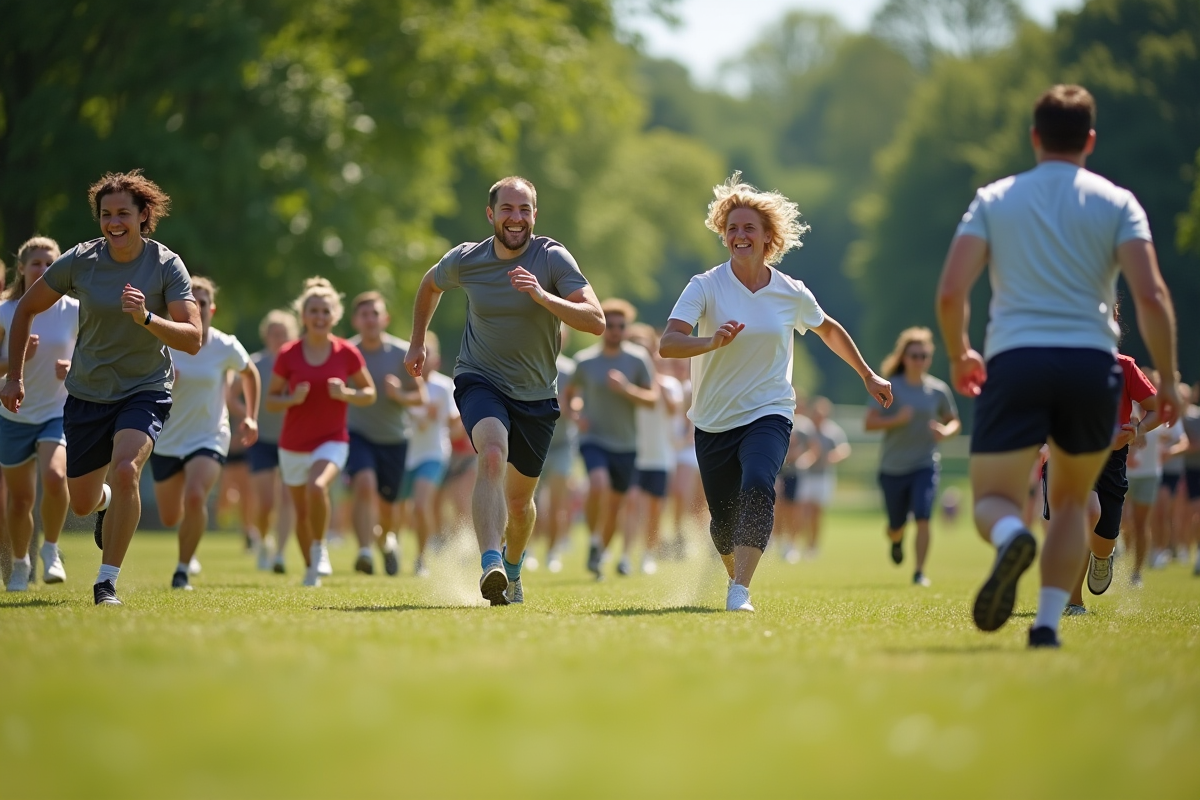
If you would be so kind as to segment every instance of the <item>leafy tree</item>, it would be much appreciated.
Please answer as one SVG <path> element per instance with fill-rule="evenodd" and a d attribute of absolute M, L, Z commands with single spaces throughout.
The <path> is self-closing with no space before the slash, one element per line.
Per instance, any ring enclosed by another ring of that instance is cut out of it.
<path fill-rule="evenodd" d="M 871 32 L 894 46 L 920 68 L 927 70 L 937 56 L 945 54 L 961 57 L 973 57 L 1000 49 L 1010 44 L 1023 17 L 1017 0 L 888 0 L 872 21 Z"/>

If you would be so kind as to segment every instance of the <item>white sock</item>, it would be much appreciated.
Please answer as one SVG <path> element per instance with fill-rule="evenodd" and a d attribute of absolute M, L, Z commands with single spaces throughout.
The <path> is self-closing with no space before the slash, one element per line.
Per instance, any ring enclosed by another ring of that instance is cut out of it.
<path fill-rule="evenodd" d="M 31 567 L 31 557 L 27 552 L 27 555 L 22 558 L 14 558 L 13 563 L 14 567 L 22 565 L 26 568 L 27 572 Z"/>
<path fill-rule="evenodd" d="M 112 582 L 115 587 L 120 571 L 120 567 L 113 566 L 102 564 L 100 568 L 95 582 L 100 583 L 107 580 Z"/>
<path fill-rule="evenodd" d="M 1059 626 L 1059 622 L 1068 603 L 1070 593 L 1066 590 L 1053 587 L 1042 587 L 1039 592 L 1039 598 L 1037 612 L 1033 627 L 1048 627 L 1057 632 Z"/>
<path fill-rule="evenodd" d="M 40 550 L 44 560 L 52 562 L 58 553 L 58 545 L 54 542 L 44 542 L 41 547 Z"/>
<path fill-rule="evenodd" d="M 1016 516 L 1007 516 L 1002 518 L 994 524 L 990 534 L 990 539 L 994 546 L 998 549 L 1002 548 L 1012 540 L 1018 533 L 1025 528 L 1020 518 Z"/>
<path fill-rule="evenodd" d="M 187 573 L 189 570 L 189 562 L 177 562 L 176 572 L 183 572 Z"/>
<path fill-rule="evenodd" d="M 372 549 L 369 547 L 360 547 L 359 552 L 359 557 L 372 557 Z"/>
<path fill-rule="evenodd" d="M 589 540 L 590 545 L 597 547 L 602 547 L 602 538 L 600 534 L 596 533 L 591 533 Z"/>

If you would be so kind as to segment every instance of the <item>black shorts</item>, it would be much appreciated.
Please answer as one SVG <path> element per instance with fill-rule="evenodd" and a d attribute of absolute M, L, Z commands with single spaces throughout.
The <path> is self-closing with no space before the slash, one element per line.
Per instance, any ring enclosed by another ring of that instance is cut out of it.
<path fill-rule="evenodd" d="M 598 445 L 590 443 L 585 443 L 580 445 L 579 451 L 584 461 L 586 469 L 589 473 L 596 469 L 606 469 L 612 490 L 621 494 L 626 493 L 633 483 L 635 471 L 636 452 L 619 453 L 611 451 Z"/>
<path fill-rule="evenodd" d="M 389 503 L 394 503 L 399 497 L 403 486 L 408 442 L 403 442 L 396 444 L 378 444 L 351 430 L 349 434 L 349 452 L 345 469 L 346 476 L 352 479 L 358 472 L 369 469 L 375 472 L 378 496 Z"/>
<path fill-rule="evenodd" d="M 169 456 L 152 453 L 149 460 L 153 479 L 156 483 L 166 481 L 183 470 L 187 462 L 198 457 L 209 458 L 223 466 L 228 458 L 215 450 L 208 448 L 201 448 L 182 457 Z"/>
<path fill-rule="evenodd" d="M 1168 473 L 1164 472 L 1162 478 L 1160 486 L 1166 488 L 1171 497 L 1175 495 L 1178 486 L 1183 476 L 1181 473 Z"/>
<path fill-rule="evenodd" d="M 251 474 L 277 469 L 279 465 L 278 443 L 258 440 L 246 450 L 246 457 Z"/>
<path fill-rule="evenodd" d="M 987 362 L 987 380 L 975 405 L 975 419 L 970 451 L 977 454 L 1004 453 L 1042 445 L 1050 440 L 1069 455 L 1103 452 L 1111 442 L 1124 381 L 1122 369 L 1110 353 L 1087 348 L 1021 348 L 1002 352 Z"/>
<path fill-rule="evenodd" d="M 156 442 L 164 424 L 169 417 L 172 404 L 171 393 L 164 391 L 143 391 L 112 403 L 98 403 L 80 399 L 69 395 L 64 406 L 64 432 L 67 443 L 67 478 L 81 477 L 109 465 L 112 459 L 113 439 L 118 431 L 129 429 L 140 431 L 149 436 L 152 442 Z"/>
<path fill-rule="evenodd" d="M 905 527 L 910 513 L 916 521 L 927 521 L 931 518 L 938 484 L 939 474 L 937 467 L 926 467 L 906 474 L 894 475 L 879 473 L 878 480 L 884 496 L 889 528 L 892 532 Z"/>
<path fill-rule="evenodd" d="M 662 499 L 666 497 L 668 484 L 668 470 L 653 469 L 645 470 L 637 469 L 635 484 L 642 491 L 651 496 Z"/>
<path fill-rule="evenodd" d="M 1184 477 L 1186 482 L 1187 495 L 1190 500 L 1196 500 L 1200 499 L 1200 468 L 1193 468 L 1189 467 L 1185 469 Z"/>
<path fill-rule="evenodd" d="M 487 418 L 497 418 L 508 431 L 508 462 L 519 472 L 527 477 L 535 478 L 540 477 L 560 411 L 557 397 L 542 400 L 522 401 L 508 397 L 483 376 L 472 373 L 463 373 L 454 378 L 454 398 L 460 412 L 463 424 L 469 436 L 480 421 Z"/>
<path fill-rule="evenodd" d="M 1119 536 L 1125 498 L 1128 491 L 1128 483 L 1126 474 L 1128 453 L 1128 445 L 1120 450 L 1112 451 L 1094 485 L 1102 512 L 1094 530 L 1095 534 L 1105 539 L 1116 540 Z M 1043 495 L 1043 518 L 1050 520 L 1050 510 L 1048 496 L 1048 475 L 1049 463 L 1043 465 L 1042 473 Z"/>

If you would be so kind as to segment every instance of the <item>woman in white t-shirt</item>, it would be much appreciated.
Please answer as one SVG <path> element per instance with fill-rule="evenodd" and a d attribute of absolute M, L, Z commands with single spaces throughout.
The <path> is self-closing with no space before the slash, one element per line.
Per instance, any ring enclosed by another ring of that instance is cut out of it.
<path fill-rule="evenodd" d="M 69 369 L 78 333 L 79 301 L 63 295 L 51 308 L 34 318 L 26 354 L 25 401 L 18 415 L 0 406 L 0 463 L 8 493 L 4 522 L 12 541 L 13 568 L 6 585 L 9 591 L 26 591 L 33 570 L 29 550 L 34 532 L 33 508 L 36 501 L 38 477 L 42 484 L 41 514 L 45 540 L 40 552 L 45 583 L 62 583 L 66 576 L 57 545 L 70 501 L 66 483 L 66 456 L 62 414 L 67 395 L 64 381 Z M 19 247 L 16 277 L 0 306 L 0 374 L 7 373 L 9 356 L 7 335 L 18 302 L 28 286 L 34 284 L 61 253 L 55 240 L 36 236 Z"/>
<path fill-rule="evenodd" d="M 714 188 L 715 199 L 709 205 L 706 226 L 718 234 L 730 253 L 730 261 L 692 278 L 674 307 L 660 345 L 660 355 L 670 358 L 691 358 L 694 398 L 689 416 L 695 424 L 697 457 L 712 519 L 710 532 L 731 579 L 726 602 L 727 611 L 753 611 L 748 587 L 773 528 L 775 480 L 788 449 L 796 400 L 791 381 L 794 333 L 812 330 L 860 375 L 869 394 L 886 408 L 892 403 L 891 384 L 873 372 L 844 328 L 825 314 L 805 284 L 774 269 L 788 251 L 797 247 L 808 226 L 800 221 L 798 206 L 777 192 L 764 192 L 742 182 L 737 171 L 725 184 Z"/>
<path fill-rule="evenodd" d="M 159 515 L 165 527 L 178 527 L 179 559 L 171 581 L 172 588 L 190 591 L 189 574 L 198 571 L 192 561 L 208 522 L 207 499 L 220 476 L 232 437 L 226 401 L 231 373 L 239 373 L 247 412 L 239 426 L 238 437 L 247 448 L 257 441 L 257 420 L 261 390 L 259 375 L 248 354 L 237 338 L 211 327 L 218 287 L 208 278 L 192 276 L 192 289 L 201 314 L 202 346 L 196 355 L 171 350 L 175 371 L 172 409 L 150 458 Z"/>

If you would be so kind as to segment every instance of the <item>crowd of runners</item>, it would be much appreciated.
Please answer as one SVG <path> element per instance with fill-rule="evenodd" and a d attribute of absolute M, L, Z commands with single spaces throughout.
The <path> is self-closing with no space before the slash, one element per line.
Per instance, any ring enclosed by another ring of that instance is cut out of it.
<path fill-rule="evenodd" d="M 68 511 L 91 516 L 102 562 L 93 587 L 95 604 L 116 605 L 119 571 L 141 517 L 140 475 L 149 462 L 159 519 L 179 536 L 171 587 L 190 591 L 213 494 L 239 498 L 246 542 L 260 569 L 285 574 L 293 535 L 311 588 L 334 571 L 326 538 L 339 507 L 358 547 L 350 570 L 400 574 L 400 535 L 415 534 L 414 576 L 428 576 L 431 552 L 473 531 L 481 557 L 480 594 L 494 606 L 524 602 L 523 569 L 559 571 L 571 551 L 596 578 L 656 573 L 659 561 L 693 554 L 704 530 L 728 572 L 727 611 L 753 611 L 748 587 L 770 542 L 787 563 L 818 556 L 824 513 L 836 493 L 836 465 L 851 453 L 827 398 L 798 399 L 791 383 L 794 334 L 812 332 L 861 378 L 868 408 L 863 428 L 883 433 L 878 479 L 887 515 L 881 549 L 898 566 L 906 559 L 905 532 L 912 520 L 912 584 L 926 587 L 943 440 L 961 432 L 955 392 L 976 399 L 970 473 L 976 526 L 997 555 L 972 608 L 979 629 L 997 630 L 1012 613 L 1018 578 L 1036 559 L 1035 518 L 1045 525 L 1038 613 L 1029 635 L 1030 646 L 1057 646 L 1058 617 L 1087 612 L 1082 588 L 1099 595 L 1111 585 L 1118 537 L 1126 540 L 1132 585 L 1141 586 L 1143 570 L 1185 558 L 1200 536 L 1200 410 L 1178 378 L 1173 307 L 1157 266 L 1148 221 L 1133 195 L 1083 168 L 1096 142 L 1093 100 L 1081 87 L 1056 86 L 1037 99 L 1031 136 L 1037 167 L 980 189 L 950 246 L 936 300 L 950 383 L 929 374 L 936 339 L 930 328 L 909 327 L 876 372 L 803 282 L 775 268 L 808 231 L 795 202 L 732 177 L 716 188 L 704 222 L 728 250 L 728 261 L 689 280 L 661 330 L 639 320 L 636 307 L 618 297 L 601 301 L 564 244 L 534 233 L 538 195 L 531 181 L 513 175 L 491 187 L 485 211 L 492 236 L 452 248 L 420 281 L 409 340 L 390 334 L 389 299 L 372 290 L 346 300 L 326 278 L 310 278 L 289 308 L 272 310 L 261 320 L 257 353 L 212 325 L 220 289 L 211 278 L 189 274 L 180 256 L 149 237 L 169 210 L 169 196 L 139 171 L 104 175 L 88 192 L 102 236 L 62 251 L 54 240 L 39 235 L 22 244 L 0 311 L 0 454 L 4 581 L 9 591 L 26 591 L 35 573 L 34 506 L 40 495 L 42 581 L 62 583 L 68 576 L 57 544 Z M 429 326 L 443 292 L 465 291 L 468 317 L 456 364 L 449 370 Z M 1117 352 L 1121 330 L 1114 286 L 1123 274 L 1154 369 Z M 970 289 L 987 268 L 993 292 L 985 354 L 974 351 L 967 334 Z M 574 330 L 600 338 L 570 358 L 563 351 Z M 586 549 L 570 551 L 569 530 L 580 520 L 587 526 Z M 356 335 L 348 340 L 333 333 L 345 316 Z"/>

